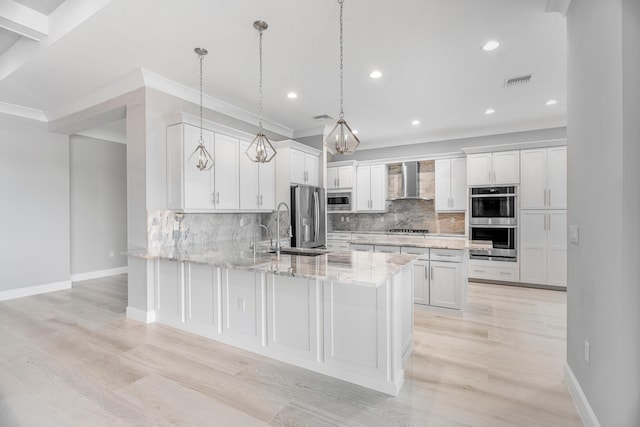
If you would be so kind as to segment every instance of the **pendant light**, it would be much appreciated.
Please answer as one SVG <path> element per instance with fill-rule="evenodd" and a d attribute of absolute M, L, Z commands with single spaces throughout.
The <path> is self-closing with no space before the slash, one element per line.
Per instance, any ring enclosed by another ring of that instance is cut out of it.
<path fill-rule="evenodd" d="M 214 165 L 214 160 L 204 144 L 203 133 L 203 61 L 204 57 L 209 52 L 203 48 L 195 48 L 194 51 L 199 56 L 200 68 L 200 77 L 199 81 L 200 89 L 200 103 L 199 107 L 200 119 L 200 136 L 199 143 L 195 150 L 191 154 L 188 159 L 191 164 L 192 162 L 199 171 L 209 171 Z"/>
<path fill-rule="evenodd" d="M 263 21 L 255 21 L 252 26 L 259 31 L 259 61 L 260 65 L 259 80 L 259 110 L 260 114 L 259 123 L 259 129 L 257 134 L 245 152 L 251 161 L 258 163 L 265 163 L 271 161 L 276 154 L 276 151 L 272 144 L 264 133 L 262 125 L 263 113 L 263 92 L 262 88 L 263 76 L 262 51 L 262 41 L 263 31 L 268 28 L 268 24 Z"/>
<path fill-rule="evenodd" d="M 340 7 L 340 95 L 340 109 L 339 118 L 335 126 L 325 139 L 324 143 L 328 151 L 332 154 L 337 154 L 346 155 L 353 154 L 357 148 L 360 142 L 347 123 L 344 119 L 343 102 L 343 6 L 344 0 L 337 0 Z"/>

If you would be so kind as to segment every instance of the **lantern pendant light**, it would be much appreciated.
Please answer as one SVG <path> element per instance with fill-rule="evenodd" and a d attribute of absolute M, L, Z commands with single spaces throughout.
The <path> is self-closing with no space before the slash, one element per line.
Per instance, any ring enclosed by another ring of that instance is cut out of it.
<path fill-rule="evenodd" d="M 245 153 L 250 160 L 257 163 L 263 163 L 270 162 L 276 154 L 276 151 L 272 144 L 264 133 L 262 125 L 263 113 L 263 96 L 262 83 L 263 79 L 262 42 L 263 31 L 268 28 L 268 24 L 263 21 L 256 21 L 252 24 L 259 32 L 259 61 L 260 65 L 259 80 L 259 110 L 260 114 L 259 123 L 259 129 L 257 134 L 249 146 L 245 151 Z"/>
<path fill-rule="evenodd" d="M 349 155 L 354 153 L 360 142 L 347 123 L 344 119 L 343 102 L 343 6 L 344 0 L 338 0 L 340 7 L 340 109 L 339 118 L 335 126 L 325 139 L 324 144 L 329 152 L 333 154 Z"/>
<path fill-rule="evenodd" d="M 208 171 L 213 167 L 215 163 L 213 158 L 205 146 L 203 136 L 203 62 L 204 56 L 209 52 L 203 48 L 195 48 L 194 51 L 199 56 L 200 68 L 200 78 L 199 82 L 200 86 L 200 102 L 199 106 L 200 120 L 200 136 L 199 143 L 195 150 L 191 154 L 188 159 L 191 164 L 192 162 L 199 171 Z"/>

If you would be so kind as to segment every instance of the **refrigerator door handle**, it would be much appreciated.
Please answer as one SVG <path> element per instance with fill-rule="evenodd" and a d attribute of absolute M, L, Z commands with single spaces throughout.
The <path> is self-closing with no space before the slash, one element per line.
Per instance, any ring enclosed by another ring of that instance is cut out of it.
<path fill-rule="evenodd" d="M 319 210 L 319 201 L 318 192 L 314 191 L 313 195 L 314 205 L 314 241 L 318 242 L 319 228 L 319 223 L 320 217 L 319 219 L 320 214 Z"/>

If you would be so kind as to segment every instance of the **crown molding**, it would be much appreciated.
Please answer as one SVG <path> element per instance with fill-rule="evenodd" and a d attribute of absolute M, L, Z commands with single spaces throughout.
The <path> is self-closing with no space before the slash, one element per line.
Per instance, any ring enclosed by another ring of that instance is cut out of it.
<path fill-rule="evenodd" d="M 17 105 L 4 102 L 0 102 L 0 113 L 39 121 L 46 123 L 48 121 L 46 116 L 43 112 L 39 110 Z"/>

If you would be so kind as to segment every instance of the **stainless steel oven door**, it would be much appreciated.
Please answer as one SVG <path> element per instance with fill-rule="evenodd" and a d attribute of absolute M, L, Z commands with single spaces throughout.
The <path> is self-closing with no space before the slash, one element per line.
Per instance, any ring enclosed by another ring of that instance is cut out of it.
<path fill-rule="evenodd" d="M 473 225 L 517 225 L 517 206 L 516 189 L 513 185 L 504 187 L 482 187 L 470 189 L 470 202 L 469 206 L 470 214 L 469 223 Z"/>
<path fill-rule="evenodd" d="M 351 211 L 351 192 L 331 192 L 327 194 L 327 211 Z"/>
<path fill-rule="evenodd" d="M 474 240 L 491 241 L 493 246 L 489 252 L 482 250 L 478 251 L 470 250 L 470 254 L 472 258 L 487 257 L 494 259 L 498 257 L 506 258 L 512 260 L 517 259 L 517 241 L 516 243 L 517 229 L 515 226 L 478 226 L 472 225 L 470 228 L 469 239 Z"/>

